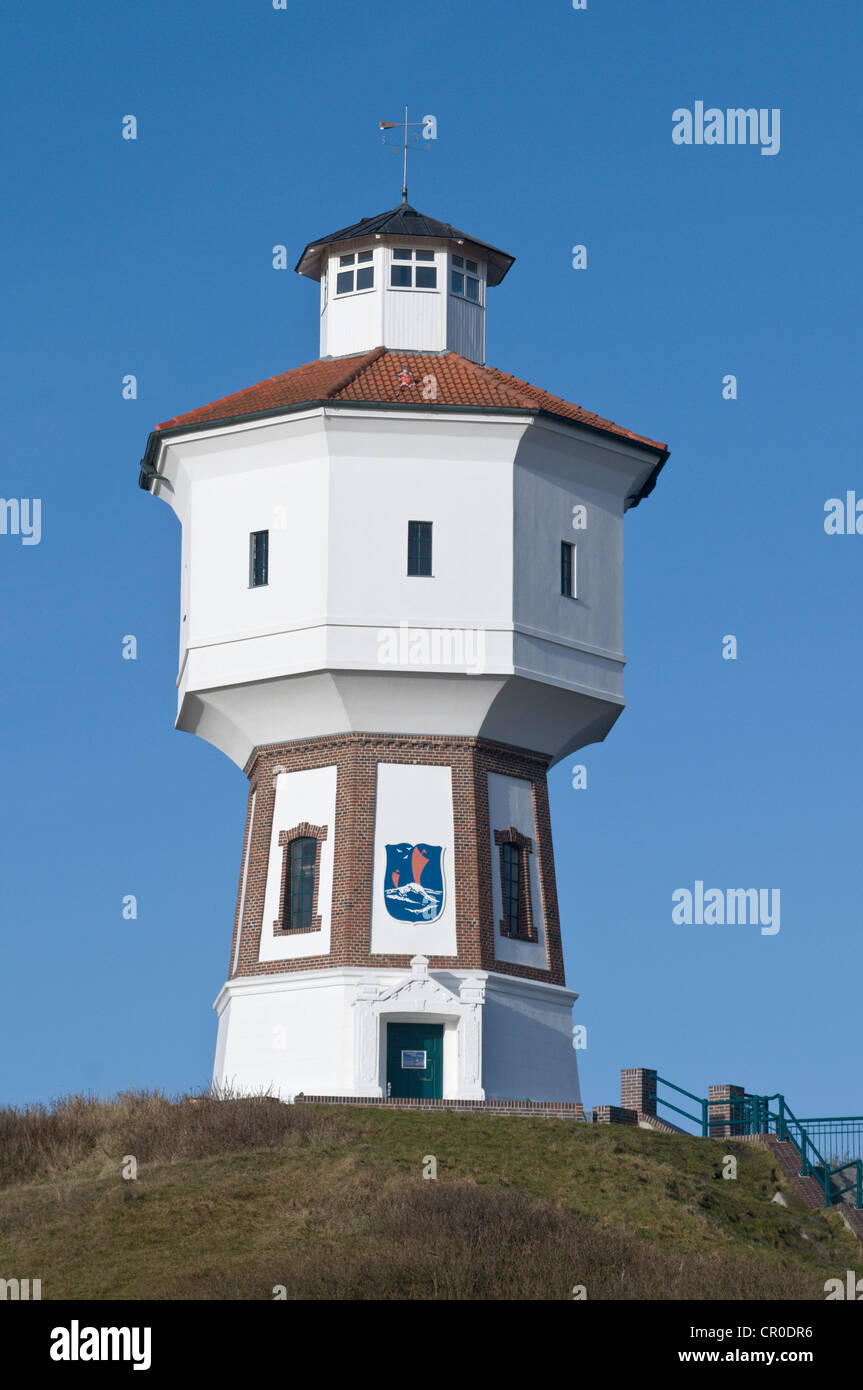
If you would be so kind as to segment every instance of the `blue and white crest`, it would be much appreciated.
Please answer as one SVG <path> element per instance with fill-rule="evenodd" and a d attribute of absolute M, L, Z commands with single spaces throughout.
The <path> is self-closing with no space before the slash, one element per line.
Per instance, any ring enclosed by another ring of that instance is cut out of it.
<path fill-rule="evenodd" d="M 433 923 L 441 914 L 444 905 L 443 848 L 423 843 L 414 844 L 402 842 L 394 845 L 386 845 L 386 861 L 384 895 L 388 913 L 398 921 L 413 923 Z"/>

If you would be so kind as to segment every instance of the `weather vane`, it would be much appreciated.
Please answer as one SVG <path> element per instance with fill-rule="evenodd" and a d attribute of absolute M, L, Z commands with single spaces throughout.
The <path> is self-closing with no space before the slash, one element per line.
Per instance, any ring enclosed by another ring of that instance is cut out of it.
<path fill-rule="evenodd" d="M 379 128 L 382 132 L 398 129 L 403 126 L 404 138 L 402 143 L 394 144 L 386 139 L 386 135 L 382 135 L 382 141 L 397 153 L 403 151 L 403 177 L 402 196 L 403 202 L 407 203 L 407 157 L 409 147 L 423 141 L 429 141 L 437 138 L 437 121 L 435 116 L 427 115 L 417 122 L 410 122 L 408 118 L 408 108 L 406 104 L 404 122 L 379 121 Z M 423 128 L 413 135 L 409 138 L 409 129 Z M 420 148 L 428 148 L 428 145 L 420 144 Z"/>

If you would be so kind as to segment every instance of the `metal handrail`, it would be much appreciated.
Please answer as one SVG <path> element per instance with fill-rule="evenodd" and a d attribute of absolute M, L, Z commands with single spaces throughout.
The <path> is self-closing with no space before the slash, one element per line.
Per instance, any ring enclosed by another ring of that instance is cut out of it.
<path fill-rule="evenodd" d="M 648 1098 L 700 1126 L 702 1137 L 708 1137 L 712 1129 L 721 1126 L 741 1130 L 748 1135 L 771 1132 L 771 1126 L 780 1142 L 791 1142 L 801 1159 L 801 1176 L 814 1176 L 824 1189 L 824 1205 L 829 1208 L 849 1192 L 855 1192 L 855 1207 L 863 1210 L 863 1155 L 841 1163 L 827 1162 L 805 1125 L 858 1125 L 863 1133 L 863 1117 L 824 1117 L 802 1121 L 794 1114 L 782 1093 L 768 1096 L 747 1093 L 743 1096 L 719 1099 L 699 1097 L 655 1073 L 656 1090 L 650 1093 Z M 658 1090 L 661 1085 L 694 1102 L 699 1108 L 700 1114 L 693 1114 L 659 1095 Z M 843 1186 L 834 1188 L 833 1179 L 854 1169 L 854 1180 Z M 729 1113 L 715 1120 L 710 1116 L 711 1107 L 721 1106 Z M 778 1102 L 775 1110 L 771 1108 L 771 1102 Z"/>

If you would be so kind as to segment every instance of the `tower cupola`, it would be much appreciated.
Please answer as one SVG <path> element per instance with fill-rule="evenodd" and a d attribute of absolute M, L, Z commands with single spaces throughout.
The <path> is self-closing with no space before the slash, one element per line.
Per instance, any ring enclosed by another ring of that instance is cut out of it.
<path fill-rule="evenodd" d="M 487 290 L 499 284 L 513 263 L 512 256 L 449 225 L 420 213 L 406 201 L 396 208 L 325 236 L 307 245 L 297 265 L 297 272 L 320 282 L 320 353 L 322 358 L 342 357 L 382 346 L 396 350 L 424 352 L 454 351 L 476 363 L 485 363 L 485 322 Z"/>

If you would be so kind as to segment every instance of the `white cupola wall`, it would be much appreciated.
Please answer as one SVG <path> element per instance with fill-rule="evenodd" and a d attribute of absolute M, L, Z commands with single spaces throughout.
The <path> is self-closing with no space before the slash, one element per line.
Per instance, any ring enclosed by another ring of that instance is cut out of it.
<path fill-rule="evenodd" d="M 401 239 L 386 242 L 355 242 L 328 255 L 321 279 L 320 356 L 333 357 L 363 352 L 380 345 L 396 350 L 437 351 L 452 350 L 480 364 L 485 362 L 485 317 L 486 265 L 473 254 L 458 254 L 441 244 L 420 244 Z"/>
<path fill-rule="evenodd" d="M 395 350 L 426 352 L 452 351 L 480 364 L 485 363 L 485 322 L 487 289 L 499 283 L 514 260 L 511 256 L 414 210 L 406 202 L 397 209 L 363 221 L 309 245 L 297 265 L 297 272 L 320 281 L 320 357 L 331 358 L 361 353 L 380 346 Z"/>

